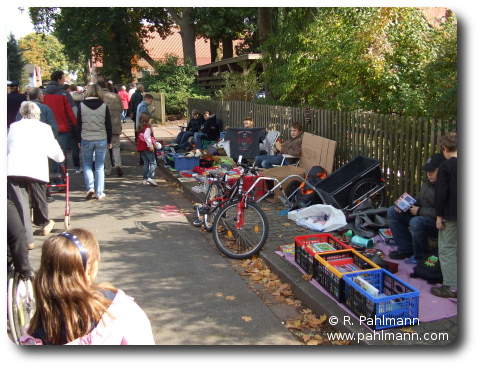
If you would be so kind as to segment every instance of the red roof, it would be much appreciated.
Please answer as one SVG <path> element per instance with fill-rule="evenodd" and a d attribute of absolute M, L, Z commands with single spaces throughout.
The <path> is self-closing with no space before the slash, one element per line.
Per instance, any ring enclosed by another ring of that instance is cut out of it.
<path fill-rule="evenodd" d="M 151 38 L 145 41 L 144 46 L 150 56 L 153 59 L 157 61 L 165 60 L 167 55 L 174 55 L 178 57 L 183 64 L 183 53 L 181 36 L 178 29 L 175 29 L 172 34 L 163 39 L 162 39 L 158 33 L 153 33 Z M 210 48 L 210 40 L 203 38 L 197 38 L 195 43 L 196 49 L 196 57 L 197 65 L 203 65 L 211 63 Z M 151 67 L 144 59 L 140 59 L 138 63 L 140 68 L 150 69 Z"/>

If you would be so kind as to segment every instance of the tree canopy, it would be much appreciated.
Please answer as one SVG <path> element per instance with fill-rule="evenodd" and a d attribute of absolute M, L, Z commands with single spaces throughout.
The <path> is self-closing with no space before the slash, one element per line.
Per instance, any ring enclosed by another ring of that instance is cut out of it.
<path fill-rule="evenodd" d="M 283 104 L 296 105 L 306 105 L 327 109 L 360 110 L 419 116 L 430 116 L 454 118 L 456 114 L 456 102 L 453 97 L 456 91 L 456 20 L 454 15 L 438 27 L 432 27 L 426 20 L 420 10 L 413 8 L 295 8 L 281 11 L 278 17 L 277 28 L 263 45 L 265 68 L 264 79 L 273 99 Z M 440 101 L 448 101 L 448 105 L 439 106 Z"/>
<path fill-rule="evenodd" d="M 44 76 L 49 78 L 50 74 L 55 70 L 70 70 L 74 69 L 69 63 L 65 54 L 63 45 L 59 42 L 57 38 L 52 35 L 48 35 L 32 33 L 25 36 L 19 40 L 19 45 L 22 51 L 22 55 L 26 62 L 40 67 Z"/>
<path fill-rule="evenodd" d="M 16 81 L 20 82 L 21 80 L 23 68 L 25 64 L 22 54 L 17 41 L 14 35 L 10 34 L 8 38 L 7 45 L 7 76 L 8 80 L 12 81 Z"/>

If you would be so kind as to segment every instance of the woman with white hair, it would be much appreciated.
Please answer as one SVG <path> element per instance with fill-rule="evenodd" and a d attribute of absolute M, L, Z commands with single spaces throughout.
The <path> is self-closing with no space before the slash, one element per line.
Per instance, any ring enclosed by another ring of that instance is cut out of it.
<path fill-rule="evenodd" d="M 48 158 L 60 163 L 64 161 L 65 157 L 49 125 L 40 121 L 41 111 L 36 102 L 23 101 L 19 109 L 22 119 L 11 124 L 7 138 L 7 182 L 8 198 L 14 202 L 19 212 L 26 231 L 27 241 L 29 248 L 33 248 L 33 234 L 30 213 L 28 190 L 34 190 L 41 194 L 46 195 L 46 185 L 49 181 L 49 171 Z M 43 227 L 43 233 L 50 233 L 55 223 L 47 218 L 48 222 Z M 41 205 L 47 208 L 46 196 Z"/>

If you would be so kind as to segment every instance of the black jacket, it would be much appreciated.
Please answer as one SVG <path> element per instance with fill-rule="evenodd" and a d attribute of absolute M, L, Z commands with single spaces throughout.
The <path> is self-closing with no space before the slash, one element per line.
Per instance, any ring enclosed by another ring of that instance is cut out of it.
<path fill-rule="evenodd" d="M 197 132 L 199 132 L 201 129 L 204 123 L 204 121 L 203 117 L 200 117 L 196 119 L 192 118 L 187 125 L 186 131 Z"/>
<path fill-rule="evenodd" d="M 215 115 L 213 115 L 207 120 L 205 122 L 201 131 L 207 135 L 207 139 L 211 141 L 216 141 L 218 140 L 220 136 L 220 132 L 223 131 L 223 125 L 221 121 L 222 120 L 217 119 Z"/>
<path fill-rule="evenodd" d="M 15 122 L 17 113 L 19 110 L 20 106 L 23 101 L 26 101 L 26 96 L 17 92 L 12 92 L 8 94 L 7 95 L 7 127 L 9 127 L 11 123 Z"/>
<path fill-rule="evenodd" d="M 130 101 L 129 106 L 130 113 L 131 111 L 132 118 L 134 121 L 135 123 L 136 117 L 136 113 L 138 105 L 143 101 L 143 96 L 141 92 L 137 90 L 132 94 Z"/>
<path fill-rule="evenodd" d="M 444 217 L 446 220 L 455 221 L 457 220 L 457 158 L 450 158 L 442 163 L 439 168 L 435 197 L 435 204 L 436 216 Z"/>

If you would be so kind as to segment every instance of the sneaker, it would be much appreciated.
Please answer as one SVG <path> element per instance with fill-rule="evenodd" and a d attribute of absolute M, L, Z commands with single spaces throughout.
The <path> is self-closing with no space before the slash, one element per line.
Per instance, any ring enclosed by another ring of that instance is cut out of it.
<path fill-rule="evenodd" d="M 98 196 L 97 194 L 96 198 L 97 200 L 101 200 L 105 199 L 106 195 L 107 194 L 103 193 L 102 194 Z"/>
<path fill-rule="evenodd" d="M 118 177 L 122 177 L 123 175 L 123 171 L 121 167 L 117 167 L 116 169 L 117 175 Z"/>
<path fill-rule="evenodd" d="M 89 200 L 93 198 L 95 194 L 95 191 L 92 189 L 88 191 L 85 198 L 87 199 L 85 200 Z"/>
<path fill-rule="evenodd" d="M 415 256 L 413 256 L 409 258 L 404 261 L 406 264 L 410 264 L 414 265 L 418 263 L 418 262 Z"/>
<path fill-rule="evenodd" d="M 49 223 L 42 228 L 42 234 L 45 236 L 49 234 L 53 230 L 55 223 L 53 220 L 50 220 Z"/>
<path fill-rule="evenodd" d="M 35 248 L 35 243 L 29 243 L 27 246 L 28 250 L 31 250 Z"/>
<path fill-rule="evenodd" d="M 411 257 L 412 255 L 412 253 L 405 253 L 397 251 L 393 251 L 389 253 L 389 258 L 397 260 L 399 260 Z"/>
<path fill-rule="evenodd" d="M 457 291 L 448 286 L 444 285 L 440 286 L 434 287 L 431 288 L 431 293 L 436 296 L 438 297 L 447 298 L 457 298 Z"/>
<path fill-rule="evenodd" d="M 148 184 L 155 186 L 158 186 L 157 182 L 152 178 L 148 178 L 147 180 Z"/>
<path fill-rule="evenodd" d="M 203 223 L 203 221 L 197 217 L 198 218 L 196 218 L 192 221 L 192 225 L 196 227 L 201 227 Z"/>
<path fill-rule="evenodd" d="M 142 184 L 144 185 L 148 185 L 149 184 L 147 180 L 143 179 L 145 180 L 142 180 Z"/>

